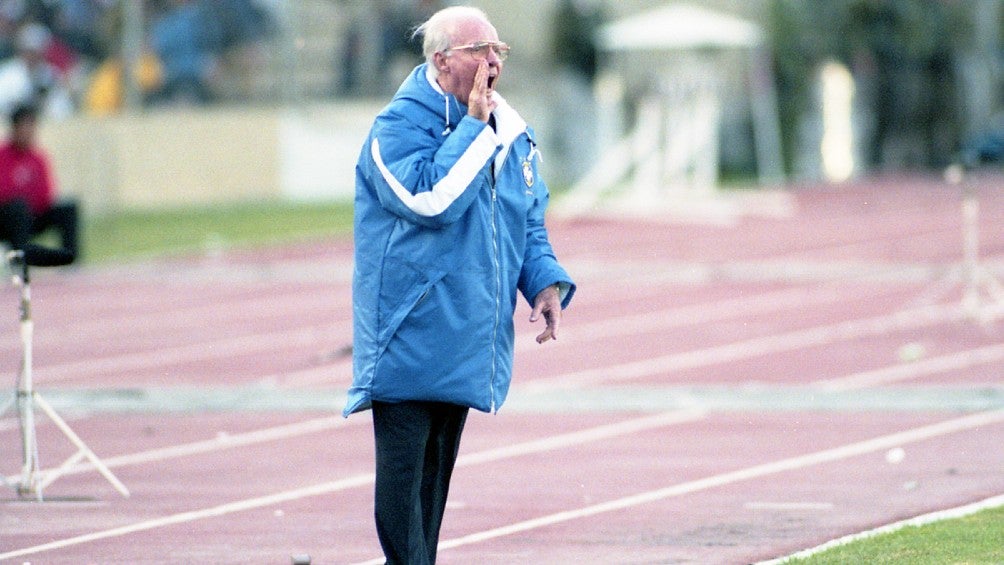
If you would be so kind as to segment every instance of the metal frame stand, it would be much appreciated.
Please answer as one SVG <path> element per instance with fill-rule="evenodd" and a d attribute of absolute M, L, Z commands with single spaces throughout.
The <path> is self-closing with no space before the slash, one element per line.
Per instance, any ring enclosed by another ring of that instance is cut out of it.
<path fill-rule="evenodd" d="M 971 182 L 967 182 L 964 168 L 960 165 L 953 165 L 946 170 L 945 177 L 950 184 L 962 186 L 962 206 L 963 254 L 962 263 L 954 267 L 923 296 L 928 301 L 932 301 L 943 296 L 961 280 L 962 294 L 961 307 L 964 314 L 971 319 L 986 324 L 994 321 L 1004 313 L 1004 287 L 989 269 L 979 263 L 979 202 Z"/>
<path fill-rule="evenodd" d="M 62 475 L 72 466 L 86 458 L 124 497 L 129 497 L 129 491 L 111 472 L 108 468 L 79 437 L 40 394 L 33 389 L 32 374 L 32 356 L 33 322 L 31 318 L 29 270 L 22 251 L 16 250 L 5 253 L 6 262 L 11 267 L 13 284 L 20 289 L 20 329 L 23 351 L 22 362 L 14 396 L 0 410 L 0 416 L 16 404 L 22 439 L 23 466 L 19 480 L 11 480 L 0 474 L 2 481 L 15 490 L 19 497 L 25 498 L 33 496 L 39 501 L 43 501 L 43 489 Z M 42 411 L 79 450 L 56 469 L 44 471 L 40 468 L 37 439 L 35 431 L 35 407 Z"/>

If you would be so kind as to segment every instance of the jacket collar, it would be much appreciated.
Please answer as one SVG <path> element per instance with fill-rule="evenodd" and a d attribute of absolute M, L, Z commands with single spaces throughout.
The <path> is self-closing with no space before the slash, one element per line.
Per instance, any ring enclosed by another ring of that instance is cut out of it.
<path fill-rule="evenodd" d="M 467 112 L 467 106 L 461 103 L 452 94 L 446 93 L 438 83 L 432 67 L 426 63 L 422 63 L 413 74 L 412 81 L 419 82 L 424 80 L 424 86 L 433 92 L 432 96 L 438 98 L 439 103 L 432 103 L 432 107 L 444 120 L 444 135 L 452 131 Z M 494 112 L 496 120 L 497 135 L 506 147 L 519 135 L 527 130 L 527 124 L 523 119 L 506 101 L 498 92 L 492 92 L 493 100 L 498 104 Z"/>

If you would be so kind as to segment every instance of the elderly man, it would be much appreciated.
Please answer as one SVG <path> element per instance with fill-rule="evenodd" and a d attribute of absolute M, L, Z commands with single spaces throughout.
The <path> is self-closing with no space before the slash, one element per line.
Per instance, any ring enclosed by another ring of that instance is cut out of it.
<path fill-rule="evenodd" d="M 557 338 L 562 314 L 576 286 L 555 258 L 543 221 L 549 193 L 538 173 L 539 154 L 533 131 L 496 91 L 509 48 L 480 9 L 452 6 L 438 12 L 418 28 L 426 61 L 414 70 L 375 121 L 358 161 L 355 199 L 354 346 L 354 379 L 344 414 L 372 408 L 376 450 L 375 515 L 378 535 L 388 563 L 433 563 L 449 485 L 468 408 L 492 413 L 501 407 L 510 385 L 514 339 L 513 316 L 518 292 L 532 305 L 530 322 L 544 318 L 546 326 L 536 339 L 539 344 Z"/>

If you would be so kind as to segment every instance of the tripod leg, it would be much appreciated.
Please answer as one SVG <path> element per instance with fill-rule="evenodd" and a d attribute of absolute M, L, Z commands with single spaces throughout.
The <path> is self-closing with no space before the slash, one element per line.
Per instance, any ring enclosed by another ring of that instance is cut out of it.
<path fill-rule="evenodd" d="M 911 307 L 927 306 L 935 303 L 941 300 L 952 291 L 954 286 L 957 285 L 959 280 L 963 275 L 960 268 L 956 267 L 951 269 L 938 280 L 930 285 L 920 296 L 910 302 Z"/>
<path fill-rule="evenodd" d="M 21 334 L 23 350 L 22 366 L 16 396 L 21 425 L 24 463 L 21 480 L 18 490 L 19 495 L 34 493 L 40 502 L 42 498 L 42 489 L 65 472 L 70 466 L 86 457 L 103 476 L 125 497 L 129 497 L 129 491 L 108 468 L 84 443 L 42 397 L 34 391 L 32 379 L 32 357 L 33 323 L 31 317 L 28 266 L 22 255 L 21 274 L 15 277 L 14 282 L 21 289 Z M 35 433 L 34 406 L 37 405 L 78 449 L 77 453 L 72 456 L 58 469 L 45 473 L 45 479 L 43 483 L 39 463 L 37 441 Z"/>
<path fill-rule="evenodd" d="M 980 273 L 980 279 L 984 287 L 985 291 L 993 301 L 1000 303 L 1004 302 L 1004 286 L 995 278 L 991 272 L 984 268 L 981 268 Z"/>
<path fill-rule="evenodd" d="M 19 414 L 21 427 L 23 454 L 23 464 L 20 483 L 17 488 L 18 496 L 34 495 L 38 501 L 42 501 L 42 490 L 40 478 L 40 468 L 37 445 L 37 439 L 35 435 L 35 421 L 31 395 L 18 391 Z"/>
<path fill-rule="evenodd" d="M 35 495 L 38 500 L 42 501 L 42 492 L 40 484 L 40 471 L 32 396 L 33 324 L 30 315 L 30 288 L 27 282 L 27 267 L 23 265 L 23 271 L 17 283 L 21 290 L 21 299 L 20 303 L 21 317 L 20 329 L 23 354 L 19 381 L 16 396 L 22 436 L 23 467 L 18 492 L 19 496 Z"/>
<path fill-rule="evenodd" d="M 35 402 L 57 426 L 63 433 L 79 450 L 78 455 L 82 455 L 88 459 L 95 467 L 113 486 L 117 491 L 125 497 L 129 497 L 130 493 L 123 483 L 121 483 L 102 461 L 98 458 L 41 396 L 37 392 L 32 395 Z M 56 479 L 54 477 L 47 482 Z"/>
<path fill-rule="evenodd" d="M 1004 313 L 1004 288 L 989 270 L 979 266 L 972 274 L 972 281 L 963 303 L 967 313 L 972 317 L 986 324 L 994 321 Z"/>
<path fill-rule="evenodd" d="M 9 411 L 11 407 L 15 406 L 17 399 L 17 395 L 13 393 L 0 409 L 0 415 L 2 415 Z M 17 490 L 17 486 L 16 483 L 9 481 L 4 474 L 0 473 L 0 481 L 2 481 L 4 485 L 10 488 Z"/>

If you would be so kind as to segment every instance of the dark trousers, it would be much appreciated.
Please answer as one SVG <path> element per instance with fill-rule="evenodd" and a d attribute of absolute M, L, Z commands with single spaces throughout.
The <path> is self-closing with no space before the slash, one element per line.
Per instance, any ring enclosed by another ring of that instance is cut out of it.
<path fill-rule="evenodd" d="M 76 257 L 78 253 L 78 212 L 76 203 L 72 202 L 58 203 L 45 212 L 37 216 L 32 214 L 25 201 L 19 199 L 0 204 L 0 240 L 8 241 L 13 248 L 22 248 L 33 237 L 51 228 L 56 230 L 59 236 L 62 247 Z"/>
<path fill-rule="evenodd" d="M 376 449 L 375 516 L 378 536 L 388 564 L 403 565 L 430 565 L 435 563 L 440 528 L 446 504 L 450 481 L 468 411 L 468 407 L 434 402 L 409 402 L 393 403 L 373 402 L 373 418 Z"/>

